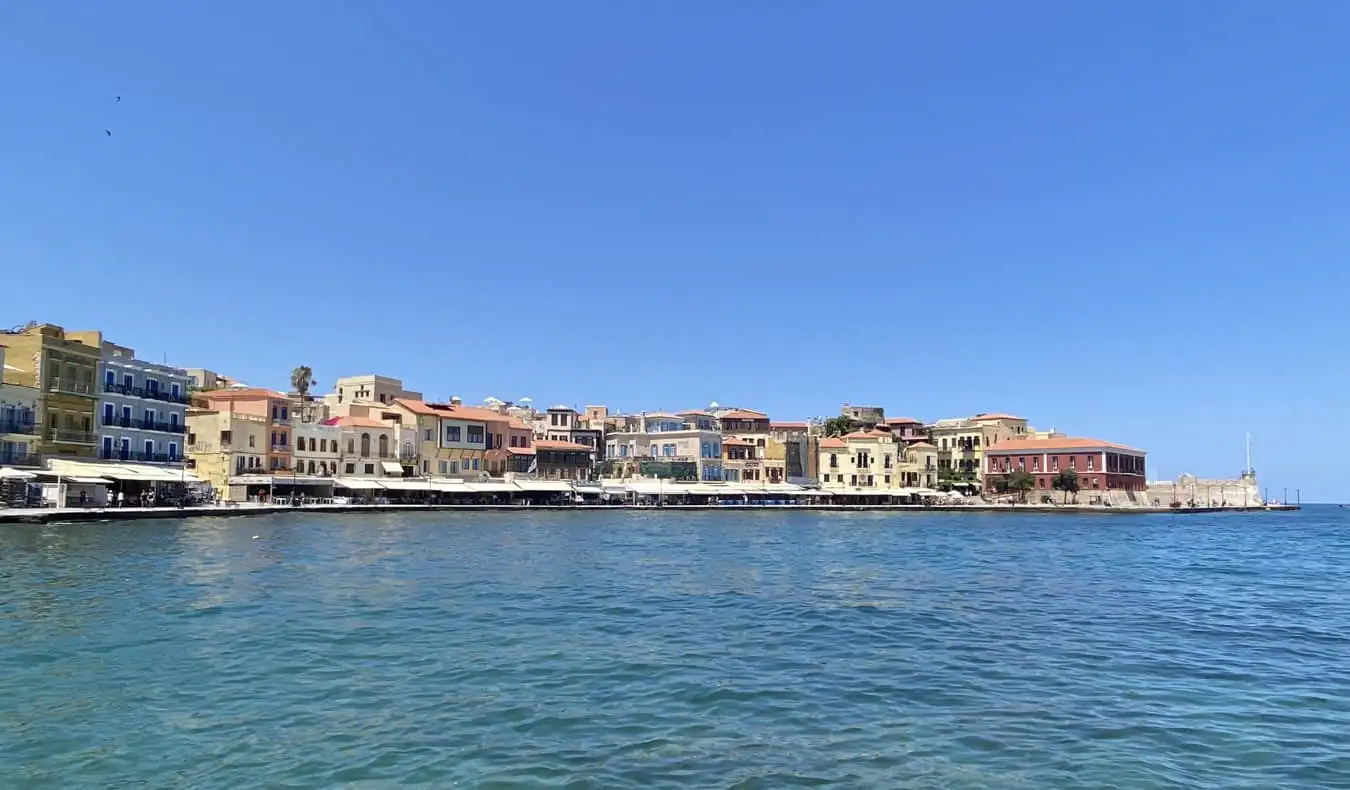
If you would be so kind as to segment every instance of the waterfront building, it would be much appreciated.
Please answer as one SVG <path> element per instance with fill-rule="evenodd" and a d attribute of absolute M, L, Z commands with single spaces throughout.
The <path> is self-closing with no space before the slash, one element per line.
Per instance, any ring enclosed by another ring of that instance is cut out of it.
<path fill-rule="evenodd" d="M 819 448 L 817 444 L 818 438 L 811 434 L 809 422 L 771 422 L 769 439 L 766 455 L 771 460 L 778 456 L 782 458 L 784 465 L 784 472 L 787 482 L 799 484 L 811 484 L 817 481 Z"/>
<path fill-rule="evenodd" d="M 321 421 L 301 421 L 293 422 L 292 430 L 293 444 L 293 470 L 295 474 L 316 477 L 331 477 L 338 474 L 340 461 L 339 442 L 341 438 L 341 430 L 338 426 L 325 424 Z"/>
<path fill-rule="evenodd" d="M 233 411 L 231 401 L 222 401 L 220 410 L 189 409 L 186 418 L 188 429 L 186 440 L 187 467 L 224 497 L 229 498 L 231 477 L 268 474 L 270 447 L 271 420 L 263 415 Z"/>
<path fill-rule="evenodd" d="M 769 443 L 771 430 L 769 417 L 766 413 L 745 409 L 735 409 L 713 413 L 719 418 L 723 437 L 723 469 L 724 479 L 729 482 L 770 483 L 780 483 L 786 480 L 786 464 L 785 453 L 770 458 Z"/>
<path fill-rule="evenodd" d="M 11 381 L 10 367 L 6 361 L 6 347 L 0 344 L 0 466 L 17 466 L 36 465 L 40 457 L 37 452 L 39 427 L 38 416 L 39 399 L 38 390 L 31 386 L 22 386 Z"/>
<path fill-rule="evenodd" d="M 207 404 L 207 410 L 250 415 L 264 420 L 268 426 L 263 473 L 288 473 L 292 470 L 293 456 L 292 428 L 295 421 L 293 401 L 283 393 L 261 388 L 238 388 L 209 391 L 201 394 Z"/>
<path fill-rule="evenodd" d="M 587 445 L 563 441 L 542 439 L 534 441 L 535 459 L 530 468 L 540 478 L 550 480 L 593 480 L 594 450 Z"/>
<path fill-rule="evenodd" d="M 700 410 L 693 410 L 691 411 L 680 412 L 676 415 L 685 420 L 693 428 L 699 430 L 721 432 L 721 423 L 716 416 L 709 412 Z"/>
<path fill-rule="evenodd" d="M 0 333 L 0 344 L 8 346 L 6 380 L 20 386 L 35 388 L 38 394 L 37 422 L 39 429 L 36 452 L 44 460 L 60 458 L 75 459 L 93 459 L 97 452 L 95 425 L 97 398 L 95 392 L 100 354 L 99 349 L 69 337 L 64 329 L 57 325 L 32 323 L 20 329 Z"/>
<path fill-rule="evenodd" d="M 1049 495 L 1056 490 L 1055 479 L 1065 471 L 1075 472 L 1079 490 L 1086 493 L 1114 491 L 1141 492 L 1147 488 L 1145 451 L 1096 439 L 1062 436 L 1055 438 L 1017 438 L 1001 441 L 985 449 L 986 479 L 989 488 L 1002 488 L 1014 471 L 1025 471 L 1033 477 L 1036 495 Z"/>
<path fill-rule="evenodd" d="M 339 431 L 339 477 L 404 477 L 404 469 L 397 456 L 398 425 L 366 416 L 348 416 L 331 417 L 322 424 L 336 427 Z"/>
<path fill-rule="evenodd" d="M 642 477 L 664 479 L 700 481 L 722 481 L 722 436 L 718 431 L 698 428 L 684 416 L 658 412 L 640 415 L 637 430 L 613 432 L 607 435 L 604 460 L 601 465 L 602 476 L 617 479 Z"/>
<path fill-rule="evenodd" d="M 853 432 L 841 437 L 821 439 L 819 464 L 821 486 L 823 490 L 862 493 L 884 493 L 914 494 L 919 489 L 930 489 L 937 481 L 936 451 L 932 446 L 922 443 L 908 446 L 897 440 L 884 422 L 878 426 Z"/>
<path fill-rule="evenodd" d="M 98 412 L 97 431 L 99 459 L 179 468 L 183 465 L 188 401 L 188 377 L 185 370 L 138 359 L 132 349 L 105 341 L 99 331 L 67 332 L 67 337 L 100 350 L 100 359 L 97 369 Z"/>
<path fill-rule="evenodd" d="M 536 465 L 534 442 L 534 432 L 530 425 L 507 413 L 503 409 L 506 422 L 507 443 L 504 457 L 495 455 L 496 451 L 489 451 L 489 460 L 498 471 L 489 473 L 496 475 L 513 475 L 527 474 Z"/>
<path fill-rule="evenodd" d="M 939 476 L 943 482 L 974 484 L 982 483 L 985 450 L 994 444 L 1012 439 L 1025 437 L 1029 430 L 1026 419 L 1006 414 L 983 413 L 967 418 L 943 419 L 927 426 L 929 441 L 936 447 Z"/>

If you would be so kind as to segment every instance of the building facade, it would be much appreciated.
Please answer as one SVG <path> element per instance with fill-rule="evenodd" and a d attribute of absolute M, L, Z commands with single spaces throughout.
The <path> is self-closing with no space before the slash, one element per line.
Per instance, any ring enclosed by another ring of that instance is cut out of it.
<path fill-rule="evenodd" d="M 856 431 L 841 437 L 833 437 L 820 440 L 820 481 L 823 490 L 868 493 L 913 494 L 919 489 L 931 489 L 937 481 L 936 449 L 923 443 L 907 446 L 896 439 L 883 423 L 875 428 Z"/>
<path fill-rule="evenodd" d="M 808 422 L 771 422 L 767 456 L 771 459 L 780 452 L 784 463 L 784 474 L 787 482 L 799 484 L 814 484 L 818 479 L 818 471 L 819 449 L 816 443 L 818 438 L 812 434 Z"/>
<path fill-rule="evenodd" d="M 1146 451 L 1095 439 L 1067 437 L 1032 439 L 1014 439 L 1000 442 L 986 449 L 986 480 L 992 488 L 1003 488 L 1014 471 L 1030 473 L 1034 481 L 1034 491 L 1039 495 L 1048 495 L 1057 490 L 1056 479 L 1064 472 L 1074 472 L 1079 491 L 1086 493 L 1115 490 L 1135 492 L 1147 490 Z"/>
<path fill-rule="evenodd" d="M 230 490 L 230 478 L 252 474 L 266 474 L 269 454 L 270 421 L 262 416 L 225 410 L 207 410 L 191 409 L 187 415 L 188 432 L 186 436 L 187 464 L 201 480 L 210 484 L 215 491 L 226 496 Z"/>
<path fill-rule="evenodd" d="M 11 382 L 6 361 L 6 347 L 0 344 L 0 466 L 25 466 L 38 463 L 39 456 L 37 451 L 39 427 L 38 414 L 39 400 L 37 388 L 29 386 L 22 386 Z"/>
<path fill-rule="evenodd" d="M 295 419 L 293 412 L 294 404 L 288 396 L 275 391 L 256 388 L 241 388 L 210 391 L 199 395 L 207 401 L 208 410 L 255 416 L 265 421 L 268 427 L 268 438 L 262 474 L 288 473 L 292 471 L 293 453 L 292 429 Z"/>
<path fill-rule="evenodd" d="M 299 421 L 292 424 L 293 458 L 293 470 L 295 474 L 313 477 L 331 477 L 338 474 L 340 461 L 339 442 L 341 438 L 341 430 L 337 426 L 314 422 Z"/>
<path fill-rule="evenodd" d="M 359 416 L 340 416 L 325 420 L 322 424 L 335 427 L 339 432 L 339 477 L 404 477 L 404 470 L 397 453 L 398 426 L 369 417 Z"/>
<path fill-rule="evenodd" d="M 582 444 L 544 439 L 534 441 L 535 459 L 531 467 L 540 479 L 584 481 L 593 479 L 594 454 L 592 448 Z"/>
<path fill-rule="evenodd" d="M 994 444 L 1012 439 L 1025 437 L 1029 430 L 1026 419 L 1005 414 L 980 414 L 968 418 L 942 419 L 928 427 L 928 439 L 937 449 L 937 460 L 940 478 L 945 482 L 983 483 L 985 450 Z"/>
<path fill-rule="evenodd" d="M 132 349 L 105 341 L 99 332 L 68 333 L 86 344 L 100 349 L 98 368 L 98 457 L 103 460 L 132 462 L 178 468 L 185 462 L 189 378 L 184 370 L 137 359 Z"/>
<path fill-rule="evenodd" d="M 723 475 L 726 482 L 757 483 L 780 483 L 786 480 L 786 462 L 785 453 L 770 453 L 771 424 L 767 414 L 747 409 L 735 409 L 718 413 L 723 439 Z"/>
<path fill-rule="evenodd" d="M 100 357 L 99 349 L 68 337 L 63 327 L 50 324 L 31 324 L 21 329 L 0 333 L 0 344 L 7 346 L 5 380 L 16 385 L 36 389 L 38 396 L 36 454 L 43 459 L 93 459 L 97 453 L 95 426 L 97 399 L 95 391 Z"/>
<path fill-rule="evenodd" d="M 636 431 L 611 432 L 606 437 L 604 460 L 601 464 L 602 475 L 613 479 L 650 478 L 712 482 L 723 480 L 722 435 L 716 430 L 698 428 L 684 415 L 654 413 L 640 415 Z"/>

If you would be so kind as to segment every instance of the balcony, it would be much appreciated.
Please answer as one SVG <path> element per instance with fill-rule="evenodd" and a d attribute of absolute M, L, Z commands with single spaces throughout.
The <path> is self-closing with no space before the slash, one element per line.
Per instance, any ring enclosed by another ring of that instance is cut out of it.
<path fill-rule="evenodd" d="M 35 423 L 15 420 L 0 420 L 0 434 L 19 434 L 36 435 L 38 431 Z"/>
<path fill-rule="evenodd" d="M 116 427 L 155 431 L 182 435 L 186 432 L 185 424 L 138 419 L 104 413 L 100 418 L 100 424 L 107 427 Z"/>
<path fill-rule="evenodd" d="M 96 444 L 93 433 L 75 429 L 47 428 L 43 435 L 47 441 L 70 444 Z"/>
<path fill-rule="evenodd" d="M 45 390 L 72 394 L 93 396 L 93 388 L 92 383 L 54 377 L 45 382 Z"/>
<path fill-rule="evenodd" d="M 273 443 L 270 447 L 272 452 L 281 453 L 291 453 L 291 447 L 286 444 Z"/>
<path fill-rule="evenodd" d="M 179 456 L 162 453 L 152 453 L 125 451 L 114 449 L 110 451 L 100 449 L 98 457 L 102 460 L 149 463 L 178 463 L 183 459 Z"/>
<path fill-rule="evenodd" d="M 170 392 L 157 389 L 149 389 L 121 384 L 109 383 L 105 381 L 103 388 L 104 392 L 159 401 L 169 403 L 186 405 L 190 402 L 186 393 L 181 393 L 176 396 Z"/>

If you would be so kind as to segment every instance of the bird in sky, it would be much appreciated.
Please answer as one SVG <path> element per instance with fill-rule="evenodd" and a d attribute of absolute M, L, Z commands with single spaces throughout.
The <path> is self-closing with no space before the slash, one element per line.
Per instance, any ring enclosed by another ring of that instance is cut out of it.
<path fill-rule="evenodd" d="M 117 96 L 116 98 L 116 102 L 120 103 L 122 97 L 121 96 Z"/>
<path fill-rule="evenodd" d="M 111 130 L 105 129 L 105 134 L 108 136 L 112 136 Z"/>

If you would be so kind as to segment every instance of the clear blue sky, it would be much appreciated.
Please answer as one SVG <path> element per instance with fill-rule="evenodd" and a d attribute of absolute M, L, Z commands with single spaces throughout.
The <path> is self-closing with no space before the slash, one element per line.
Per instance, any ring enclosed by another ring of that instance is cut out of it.
<path fill-rule="evenodd" d="M 1273 491 L 1301 485 L 1304 499 L 1350 499 L 1342 458 L 1347 444 L 1350 212 L 1350 4 L 1245 2 L 610 2 L 525 3 L 366 2 L 98 3 L 43 0 L 0 11 L 0 264 L 4 269 L 3 323 L 37 319 L 102 330 L 147 357 L 227 372 L 259 385 L 284 387 L 293 364 L 310 364 L 325 389 L 340 374 L 395 374 L 429 395 L 606 404 L 628 410 L 701 406 L 712 400 L 757 407 L 784 419 L 834 413 L 846 399 L 929 420 L 981 411 L 1014 411 L 1043 426 L 1148 448 L 1156 473 L 1234 474 L 1242 468 L 1243 431 L 1253 432 L 1258 472 Z"/>

